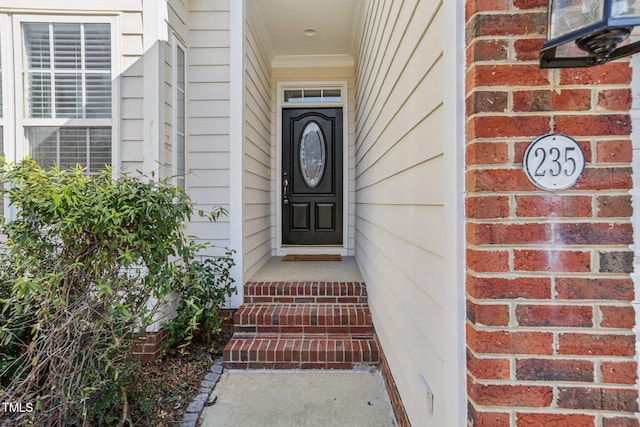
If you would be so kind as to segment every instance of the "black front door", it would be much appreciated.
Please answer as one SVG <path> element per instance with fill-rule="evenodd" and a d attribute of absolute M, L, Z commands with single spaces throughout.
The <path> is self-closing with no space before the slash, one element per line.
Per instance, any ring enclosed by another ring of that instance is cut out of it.
<path fill-rule="evenodd" d="M 316 109 L 283 109 L 282 174 L 282 243 L 292 245 L 341 245 L 343 233 L 343 179 L 342 174 L 343 162 L 342 135 L 343 129 L 341 108 L 318 108 Z"/>

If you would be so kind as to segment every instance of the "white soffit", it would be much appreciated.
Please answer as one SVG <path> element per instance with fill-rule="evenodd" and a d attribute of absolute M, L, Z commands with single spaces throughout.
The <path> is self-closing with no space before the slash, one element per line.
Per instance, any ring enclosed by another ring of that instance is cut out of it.
<path fill-rule="evenodd" d="M 353 66 L 354 32 L 363 0 L 249 0 L 250 16 L 255 22 L 265 49 L 268 53 L 273 67 L 349 66 Z"/>

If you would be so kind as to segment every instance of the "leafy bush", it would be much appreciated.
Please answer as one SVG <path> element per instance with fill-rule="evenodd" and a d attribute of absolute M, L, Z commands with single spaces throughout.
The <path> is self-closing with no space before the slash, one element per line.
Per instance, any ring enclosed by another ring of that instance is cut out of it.
<path fill-rule="evenodd" d="M 218 299 L 205 303 L 201 300 L 185 301 L 181 304 L 219 307 L 233 290 L 228 276 L 213 267 L 219 263 L 231 266 L 232 261 L 199 262 L 197 255 L 204 247 L 195 243 L 184 234 L 184 222 L 192 217 L 193 207 L 186 193 L 170 185 L 124 175 L 115 180 L 109 170 L 92 177 L 79 168 L 71 171 L 45 170 L 32 161 L 28 160 L 19 165 L 2 165 L 3 178 L 9 185 L 5 193 L 16 212 L 16 220 L 3 223 L 2 232 L 6 237 L 6 246 L 0 254 L 0 400 L 6 402 L 32 402 L 35 406 L 35 412 L 17 415 L 29 418 L 20 420 L 38 425 L 81 425 L 88 420 L 105 420 L 104 414 L 118 404 L 126 408 L 126 375 L 132 368 L 131 351 L 136 331 L 143 331 L 174 288 L 182 295 L 192 285 L 203 286 L 200 280 L 222 286 L 224 291 L 207 293 L 206 297 Z M 198 322 L 191 313 L 185 316 L 192 322 Z M 127 417 L 125 409 L 120 417 L 123 424 Z M 222 211 L 216 211 L 211 217 L 215 221 Z"/>
<path fill-rule="evenodd" d="M 164 323 L 163 328 L 169 331 L 169 338 L 166 345 L 171 346 L 177 345 L 183 353 L 196 336 L 209 345 L 214 337 L 220 333 L 223 319 L 218 315 L 226 298 L 234 292 L 233 280 L 230 276 L 230 270 L 234 266 L 233 251 L 227 250 L 225 257 L 210 257 L 192 262 L 184 277 L 174 288 L 179 297 L 179 304 L 176 317 Z"/>

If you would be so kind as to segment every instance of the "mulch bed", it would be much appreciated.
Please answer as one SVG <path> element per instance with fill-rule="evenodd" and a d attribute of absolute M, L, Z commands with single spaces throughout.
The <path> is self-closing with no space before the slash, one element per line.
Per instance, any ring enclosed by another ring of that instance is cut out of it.
<path fill-rule="evenodd" d="M 189 354 L 181 355 L 176 351 L 170 350 L 161 360 L 144 363 L 133 373 L 134 389 L 137 395 L 129 398 L 132 404 L 131 413 L 132 420 L 136 426 L 148 427 L 166 427 L 179 425 L 185 413 L 186 408 L 196 395 L 200 394 L 200 384 L 213 363 L 221 357 L 224 346 L 231 336 L 226 335 L 221 337 L 210 346 L 200 343 L 194 343 L 189 348 Z"/>

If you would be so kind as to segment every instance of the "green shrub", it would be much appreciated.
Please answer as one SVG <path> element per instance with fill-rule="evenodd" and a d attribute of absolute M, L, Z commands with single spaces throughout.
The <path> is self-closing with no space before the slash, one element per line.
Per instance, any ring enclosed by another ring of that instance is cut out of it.
<path fill-rule="evenodd" d="M 12 402 L 32 402 L 36 409 L 19 422 L 37 425 L 81 425 L 88 420 L 104 420 L 104 415 L 125 400 L 125 377 L 132 368 L 131 350 L 136 331 L 143 331 L 151 321 L 159 306 L 174 288 L 183 295 L 193 281 L 208 280 L 210 273 L 217 277 L 208 282 L 225 281 L 223 293 L 207 293 L 207 298 L 220 298 L 211 302 L 194 299 L 193 304 L 219 306 L 233 290 L 227 277 L 196 257 L 205 246 L 194 243 L 184 232 L 184 222 L 191 218 L 193 207 L 187 195 L 167 183 L 141 179 L 124 174 L 115 179 L 110 171 L 88 176 L 80 167 L 71 171 L 45 170 L 32 161 L 28 160 L 19 165 L 2 165 L 3 177 L 8 186 L 5 193 L 16 212 L 16 219 L 2 224 L 2 232 L 7 238 L 0 257 L 0 400 Z M 216 211 L 211 217 L 215 221 L 222 211 Z"/>
<path fill-rule="evenodd" d="M 218 315 L 226 298 L 234 292 L 233 280 L 230 276 L 230 270 L 234 266 L 233 251 L 227 250 L 224 257 L 208 257 L 203 260 L 197 260 L 191 263 L 183 278 L 174 288 L 179 297 L 179 304 L 176 317 L 164 323 L 163 328 L 169 331 L 167 346 L 177 346 L 183 353 L 196 336 L 210 346 L 213 337 L 221 332 L 221 324 L 223 319 Z"/>

